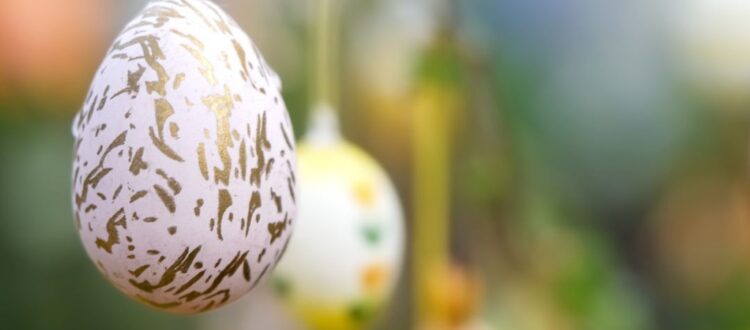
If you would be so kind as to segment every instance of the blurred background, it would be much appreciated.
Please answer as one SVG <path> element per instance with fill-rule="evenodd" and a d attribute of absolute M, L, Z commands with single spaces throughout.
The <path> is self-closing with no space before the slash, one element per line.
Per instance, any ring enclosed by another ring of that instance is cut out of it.
<path fill-rule="evenodd" d="M 620 1 L 580 0 L 361 0 L 344 2 L 339 69 L 343 134 L 375 157 L 393 179 L 405 209 L 408 238 L 404 270 L 391 303 L 372 326 L 376 329 L 430 328 L 418 322 L 413 284 L 422 257 L 409 240 L 429 221 L 417 226 L 414 215 L 430 214 L 431 205 L 414 174 L 417 170 L 443 177 L 426 186 L 446 193 L 445 205 L 434 206 L 447 222 L 448 271 L 435 273 L 440 302 L 427 302 L 456 329 L 572 330 L 643 329 L 750 329 L 750 121 L 750 2 L 743 0 L 642 0 Z M 266 287 L 219 311 L 187 318 L 160 313 L 132 301 L 111 287 L 87 258 L 76 233 L 70 205 L 72 150 L 71 119 L 83 102 L 90 80 L 116 34 L 146 1 L 86 0 L 0 0 L 0 329 L 297 329 L 300 325 L 279 307 Z M 221 0 L 217 2 L 249 33 L 284 83 L 284 97 L 298 137 L 303 136 L 309 110 L 310 56 L 308 0 Z M 420 150 L 438 142 L 446 156 L 433 172 Z"/>

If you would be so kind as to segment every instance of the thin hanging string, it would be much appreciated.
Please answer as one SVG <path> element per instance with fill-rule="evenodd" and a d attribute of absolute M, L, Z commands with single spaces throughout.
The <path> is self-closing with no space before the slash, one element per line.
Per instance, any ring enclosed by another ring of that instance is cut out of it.
<path fill-rule="evenodd" d="M 312 142 L 329 143 L 338 139 L 340 135 L 336 110 L 337 72 L 335 64 L 337 62 L 339 47 L 339 7 L 338 0 L 314 0 L 311 9 L 311 42 L 313 46 L 313 59 L 312 63 L 313 83 L 311 87 L 312 104 L 308 127 L 307 138 Z"/>

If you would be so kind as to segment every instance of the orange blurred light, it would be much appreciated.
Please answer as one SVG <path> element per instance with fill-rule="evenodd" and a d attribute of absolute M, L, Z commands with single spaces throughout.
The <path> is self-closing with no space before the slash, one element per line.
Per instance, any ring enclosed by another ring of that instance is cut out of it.
<path fill-rule="evenodd" d="M 68 100 L 72 98 L 82 98 L 85 93 L 84 89 L 106 47 L 105 40 L 109 34 L 109 24 L 112 12 L 109 1 L 95 0 L 5 0 L 0 3 L 0 47 L 0 84 L 6 95 L 18 91 L 29 92 L 51 100 L 62 97 Z"/>

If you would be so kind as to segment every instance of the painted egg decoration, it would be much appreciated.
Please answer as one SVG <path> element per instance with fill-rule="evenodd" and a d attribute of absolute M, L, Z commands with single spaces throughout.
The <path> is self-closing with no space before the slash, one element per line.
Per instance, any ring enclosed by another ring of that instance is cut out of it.
<path fill-rule="evenodd" d="M 298 148 L 299 172 L 299 209 L 298 222 L 284 258 L 273 275 L 273 283 L 276 293 L 294 313 L 309 326 L 315 329 L 358 329 L 365 325 L 386 301 L 394 287 L 400 270 L 404 247 L 402 212 L 396 192 L 385 173 L 374 160 L 358 148 L 341 140 L 309 141 L 301 143 Z"/>
<path fill-rule="evenodd" d="M 153 307 L 175 313 L 196 313 L 221 307 L 247 293 L 269 274 L 282 255 L 290 235 L 296 214 L 295 187 L 296 162 L 293 130 L 280 93 L 281 85 L 277 75 L 270 69 L 251 40 L 220 7 L 206 0 L 180 0 L 176 1 L 153 1 L 118 35 L 95 76 L 83 108 L 74 120 L 75 154 L 73 180 L 73 207 L 79 233 L 86 251 L 98 268 L 113 285 L 128 296 Z"/>

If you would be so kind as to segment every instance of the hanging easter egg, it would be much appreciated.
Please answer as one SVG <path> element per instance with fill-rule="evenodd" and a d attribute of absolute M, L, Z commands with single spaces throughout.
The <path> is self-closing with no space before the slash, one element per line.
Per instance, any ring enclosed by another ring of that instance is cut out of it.
<path fill-rule="evenodd" d="M 274 274 L 273 284 L 279 296 L 306 324 L 315 329 L 357 329 L 366 324 L 385 303 L 394 287 L 400 270 L 404 246 L 402 212 L 396 192 L 386 174 L 372 158 L 355 146 L 326 131 L 314 130 L 310 137 L 300 144 L 297 151 L 299 162 L 299 220 L 283 260 Z"/>
<path fill-rule="evenodd" d="M 750 2 L 743 0 L 688 0 L 675 3 L 676 23 L 677 51 L 685 73 L 691 83 L 707 93 L 724 97 L 739 97 L 746 95 L 746 91 L 750 86 Z"/>
<path fill-rule="evenodd" d="M 117 37 L 96 74 L 84 105 L 74 121 L 75 153 L 73 180 L 73 206 L 78 230 L 86 252 L 106 278 L 123 293 L 150 306 L 176 313 L 194 313 L 213 309 L 233 301 L 248 292 L 270 273 L 278 261 L 289 238 L 296 213 L 294 136 L 285 106 L 280 94 L 280 82 L 247 35 L 217 5 L 205 0 L 152 1 Z"/>

